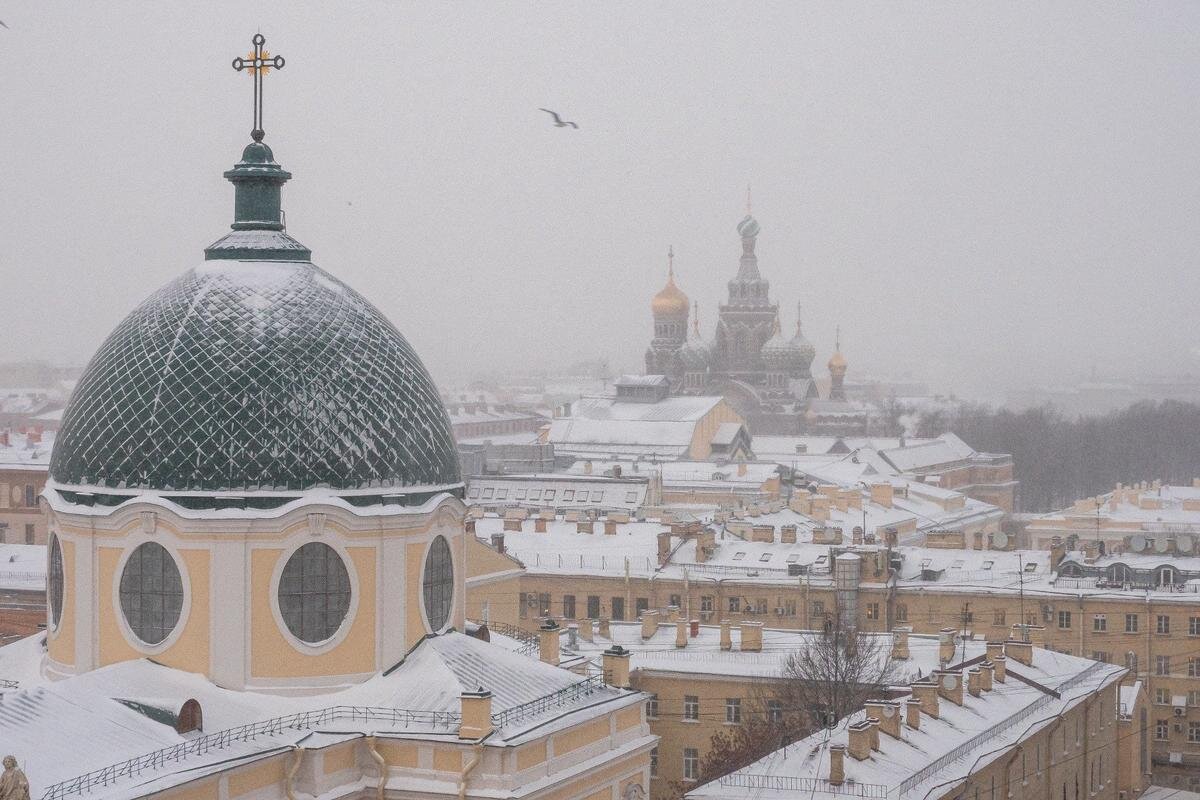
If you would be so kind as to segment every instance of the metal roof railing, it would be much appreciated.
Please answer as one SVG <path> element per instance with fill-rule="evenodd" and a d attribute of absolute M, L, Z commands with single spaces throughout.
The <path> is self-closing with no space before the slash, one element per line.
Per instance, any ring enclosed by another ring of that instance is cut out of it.
<path fill-rule="evenodd" d="M 793 792 L 817 792 L 867 798 L 887 798 L 887 787 L 879 784 L 860 783 L 850 780 L 840 784 L 835 784 L 826 779 L 816 778 L 739 773 L 734 773 L 720 778 L 716 781 L 723 786 L 753 789 L 768 789 Z"/>
<path fill-rule="evenodd" d="M 570 704 L 581 698 L 592 694 L 604 688 L 605 684 L 602 675 L 595 675 L 550 694 L 504 710 L 492 715 L 492 724 L 497 727 L 502 727 L 555 708 Z"/>

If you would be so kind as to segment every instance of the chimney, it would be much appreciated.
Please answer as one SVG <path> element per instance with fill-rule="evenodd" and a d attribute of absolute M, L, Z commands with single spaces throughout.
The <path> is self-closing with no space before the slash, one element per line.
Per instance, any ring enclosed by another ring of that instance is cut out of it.
<path fill-rule="evenodd" d="M 475 519 L 468 519 L 464 521 L 465 528 L 465 532 L 469 535 L 474 536 L 476 533 L 476 523 Z M 3 444 L 8 445 L 4 441 Z"/>
<path fill-rule="evenodd" d="M 797 541 L 797 526 L 793 524 L 782 525 L 780 529 L 781 538 L 781 542 L 787 544 L 795 544 Z"/>
<path fill-rule="evenodd" d="M 510 518 L 506 517 L 503 521 L 503 529 L 506 533 L 510 531 L 517 532 L 522 531 L 523 527 L 522 519 L 516 518 Z"/>
<path fill-rule="evenodd" d="M 617 535 L 617 521 L 607 518 L 604 521 L 604 535 Z"/>
<path fill-rule="evenodd" d="M 887 700 L 872 700 L 866 702 L 865 707 L 868 717 L 879 720 L 879 730 L 895 739 L 901 739 L 900 717 L 899 702 Z"/>
<path fill-rule="evenodd" d="M 720 649 L 724 651 L 729 651 L 732 649 L 731 624 L 730 620 L 722 620 L 720 624 Z"/>
<path fill-rule="evenodd" d="M 491 535 L 491 544 L 493 549 L 500 554 L 505 554 L 505 537 L 503 533 L 495 533 Z"/>
<path fill-rule="evenodd" d="M 598 635 L 602 638 L 611 639 L 610 620 L 607 618 L 602 618 L 598 620 Z"/>
<path fill-rule="evenodd" d="M 1005 655 L 1013 659 L 1026 666 L 1032 666 L 1032 657 L 1033 643 L 1013 640 L 1009 640 L 1005 646 Z"/>
<path fill-rule="evenodd" d="M 908 636 L 911 631 L 911 627 L 898 627 L 892 629 L 892 648 L 890 656 L 892 660 L 906 660 L 910 658 Z"/>
<path fill-rule="evenodd" d="M 840 512 L 844 513 L 849 510 L 849 499 L 845 492 L 839 491 L 834 497 L 833 499 L 835 506 Z"/>
<path fill-rule="evenodd" d="M 699 636 L 699 632 L 700 622 L 698 619 L 691 619 L 689 622 L 689 634 L 691 638 L 695 638 Z"/>
<path fill-rule="evenodd" d="M 830 760 L 829 783 L 832 785 L 839 786 L 843 784 L 845 779 L 844 766 L 844 759 L 846 746 L 838 744 L 830 746 L 829 751 Z"/>
<path fill-rule="evenodd" d="M 850 756 L 860 761 L 867 759 L 871 753 L 871 725 L 866 719 L 848 726 L 848 748 Z"/>
<path fill-rule="evenodd" d="M 774 527 L 771 525 L 756 525 L 752 527 L 752 541 L 759 542 L 770 543 L 774 541 Z"/>
<path fill-rule="evenodd" d="M 950 662 L 954 657 L 956 652 L 955 635 L 955 630 L 950 628 L 942 628 L 939 633 L 939 662 L 944 664 Z"/>
<path fill-rule="evenodd" d="M 763 623 L 744 621 L 740 623 L 740 650 L 743 652 L 760 652 L 762 649 L 762 637 Z"/>
<path fill-rule="evenodd" d="M 889 509 L 893 506 L 894 494 L 894 487 L 888 482 L 871 484 L 871 502 Z"/>
<path fill-rule="evenodd" d="M 594 534 L 595 530 L 595 523 L 590 519 L 583 520 L 582 519 L 577 521 L 577 532 L 584 534 Z"/>
<path fill-rule="evenodd" d="M 460 695 L 461 711 L 461 718 L 458 736 L 461 739 L 469 739 L 474 740 L 483 738 L 492 732 L 491 714 L 492 710 L 492 693 L 480 687 L 477 691 L 469 692 L 464 692 Z"/>
<path fill-rule="evenodd" d="M 980 663 L 980 689 L 984 692 L 992 691 L 993 687 L 993 673 L 994 667 L 992 662 L 986 660 Z"/>
<path fill-rule="evenodd" d="M 967 672 L 968 678 L 967 685 L 969 694 L 975 697 L 981 696 L 981 670 L 977 667 L 972 667 Z"/>
<path fill-rule="evenodd" d="M 558 625 L 551 619 L 546 619 L 539 628 L 539 648 L 540 660 L 551 665 L 558 666 L 560 659 L 560 635 Z"/>
<path fill-rule="evenodd" d="M 912 698 L 907 700 L 905 704 L 906 716 L 906 723 L 909 728 L 917 731 L 920 727 L 920 713 L 922 704 L 919 699 Z"/>
<path fill-rule="evenodd" d="M 688 632 L 688 622 L 682 619 L 676 620 L 676 631 L 675 648 L 683 648 L 687 646 Z"/>
<path fill-rule="evenodd" d="M 911 685 L 913 696 L 920 701 L 920 707 L 926 714 L 935 719 L 939 717 L 938 682 L 932 678 L 927 682 L 916 682 Z"/>
<path fill-rule="evenodd" d="M 593 471 L 593 466 L 592 461 L 588 460 L 584 462 L 583 471 L 584 475 L 591 475 Z"/>
<path fill-rule="evenodd" d="M 579 620 L 578 625 L 579 636 L 585 641 L 589 642 L 593 642 L 593 620 L 589 618 Z"/>
<path fill-rule="evenodd" d="M 579 642 L 578 629 L 579 627 L 577 623 L 571 623 L 567 625 L 568 647 L 571 651 L 577 651 Z"/>
<path fill-rule="evenodd" d="M 1006 656 L 1001 654 L 992 659 L 993 667 L 993 676 L 995 681 L 1001 683 L 1006 683 Z"/>
<path fill-rule="evenodd" d="M 830 505 L 828 497 L 820 496 L 816 496 L 812 498 L 810 515 L 813 519 L 824 522 L 829 520 L 830 515 L 829 511 Z"/>
<path fill-rule="evenodd" d="M 861 526 L 855 526 L 852 530 L 852 545 L 863 545 L 864 530 Z"/>
<path fill-rule="evenodd" d="M 547 533 L 547 521 L 544 517 L 540 516 L 534 520 L 535 525 L 534 529 L 536 533 Z"/>
<path fill-rule="evenodd" d="M 659 566 L 664 566 L 669 559 L 671 550 L 671 535 L 669 531 L 662 531 L 657 534 L 657 556 Z"/>
<path fill-rule="evenodd" d="M 988 641 L 986 644 L 986 658 L 989 662 L 993 660 L 1004 652 L 1004 645 L 1003 641 Z"/>
<path fill-rule="evenodd" d="M 602 653 L 602 666 L 606 683 L 617 688 L 630 688 L 630 652 L 619 645 L 614 645 Z"/>
<path fill-rule="evenodd" d="M 643 612 L 641 620 L 641 638 L 645 640 L 653 637 L 657 631 L 659 614 L 658 610 L 648 610 Z"/>
<path fill-rule="evenodd" d="M 675 605 L 667 605 L 667 618 L 669 622 L 674 623 L 678 621 L 679 617 L 679 606 Z"/>
<path fill-rule="evenodd" d="M 959 706 L 963 705 L 963 682 L 961 673 L 950 670 L 935 670 L 934 674 L 937 684 L 939 695 Z"/>

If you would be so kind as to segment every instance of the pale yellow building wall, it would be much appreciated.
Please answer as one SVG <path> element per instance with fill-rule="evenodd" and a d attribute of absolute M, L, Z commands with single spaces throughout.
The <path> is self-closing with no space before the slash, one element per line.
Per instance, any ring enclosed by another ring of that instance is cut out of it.
<path fill-rule="evenodd" d="M 47 651 L 50 659 L 63 665 L 71 666 L 75 664 L 76 612 L 75 605 L 77 600 L 75 587 L 68 581 L 64 580 L 64 593 L 62 610 L 58 627 L 48 636 Z M 76 547 L 73 541 L 65 540 L 60 537 L 60 542 L 63 559 L 64 575 L 74 575 L 76 570 Z"/>

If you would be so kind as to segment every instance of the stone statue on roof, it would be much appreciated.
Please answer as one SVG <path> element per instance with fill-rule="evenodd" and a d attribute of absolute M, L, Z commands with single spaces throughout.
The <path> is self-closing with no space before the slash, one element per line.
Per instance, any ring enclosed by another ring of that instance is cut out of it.
<path fill-rule="evenodd" d="M 28 780 L 22 770 L 18 768 L 17 761 L 13 755 L 6 755 L 3 760 L 4 771 L 0 778 L 0 800 L 30 800 L 30 796 Z"/>

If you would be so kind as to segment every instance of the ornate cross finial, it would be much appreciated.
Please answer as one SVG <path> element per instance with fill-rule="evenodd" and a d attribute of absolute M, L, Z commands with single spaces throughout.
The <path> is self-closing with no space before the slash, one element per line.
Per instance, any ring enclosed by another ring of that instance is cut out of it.
<path fill-rule="evenodd" d="M 796 335 L 798 336 L 802 335 L 802 304 L 798 302 L 797 305 L 797 314 Z"/>
<path fill-rule="evenodd" d="M 747 185 L 746 200 L 746 212 L 749 216 L 752 212 L 752 205 L 751 188 L 750 184 Z"/>
<path fill-rule="evenodd" d="M 693 330 L 697 340 L 700 336 L 699 315 L 699 310 L 698 301 L 695 301 L 693 307 Z"/>
<path fill-rule="evenodd" d="M 260 34 L 255 34 L 252 39 L 253 49 L 245 58 L 239 57 L 233 59 L 232 66 L 237 71 L 248 70 L 254 82 L 253 97 L 253 107 L 254 125 L 251 137 L 257 142 L 261 142 L 265 136 L 262 120 L 262 78 L 271 68 L 282 69 L 285 65 L 284 57 L 277 55 L 273 57 L 262 49 L 266 38 Z"/>
<path fill-rule="evenodd" d="M 835 350 L 840 353 L 840 324 L 835 329 Z"/>
<path fill-rule="evenodd" d="M 669 277 L 673 277 L 673 245 L 669 245 L 668 253 L 668 257 Z"/>

